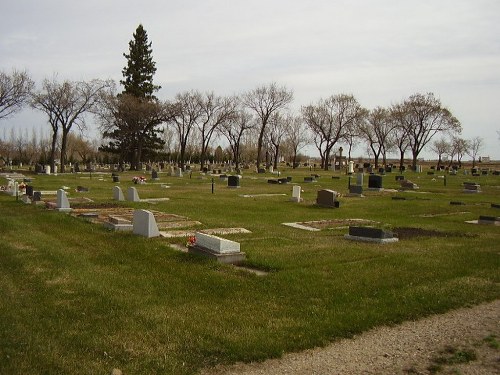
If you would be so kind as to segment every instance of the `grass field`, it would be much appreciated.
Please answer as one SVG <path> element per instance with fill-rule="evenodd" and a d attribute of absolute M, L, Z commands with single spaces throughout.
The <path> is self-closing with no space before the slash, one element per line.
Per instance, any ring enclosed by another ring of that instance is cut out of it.
<path fill-rule="evenodd" d="M 347 194 L 348 177 L 339 173 L 316 171 L 321 176 L 316 183 L 303 183 L 303 178 L 312 172 L 307 169 L 282 171 L 282 176 L 291 176 L 303 189 L 303 203 L 290 203 L 291 185 L 271 185 L 266 180 L 275 176 L 245 172 L 239 189 L 230 189 L 216 177 L 213 195 L 210 178 L 199 180 L 197 172 L 177 179 L 160 173 L 160 181 L 136 186 L 141 198 L 170 197 L 169 201 L 156 204 L 122 202 L 122 206 L 151 209 L 185 216 L 203 223 L 199 228 L 244 227 L 252 233 L 222 236 L 240 242 L 249 266 L 269 272 L 265 277 L 173 249 L 170 244 L 186 244 L 186 239 L 143 238 L 129 233 L 113 232 L 79 218 L 33 205 L 26 205 L 5 194 L 0 194 L 0 374 L 105 374 L 118 367 L 126 374 L 194 374 L 204 367 L 241 361 L 256 361 L 325 344 L 341 337 L 348 337 L 377 325 L 392 324 L 500 298 L 499 252 L 500 226 L 466 224 L 482 215 L 499 216 L 499 209 L 491 207 L 491 203 L 500 203 L 500 176 L 447 176 L 446 183 L 436 175 L 405 173 L 420 189 L 416 192 L 365 192 L 365 198 L 341 197 L 339 210 L 314 206 L 317 190 L 325 188 Z M 328 229 L 312 232 L 286 227 L 281 223 L 352 218 L 375 220 L 384 228 L 417 228 L 438 231 L 441 236 L 419 236 L 384 245 L 349 241 L 343 238 L 348 228 Z M 112 203 L 112 173 L 95 174 L 29 175 L 36 190 L 54 190 L 67 185 L 70 198 L 84 196 L 92 199 L 97 206 Z M 471 180 L 481 183 L 482 193 L 464 194 L 462 182 Z M 132 172 L 121 173 L 121 189 L 132 186 Z M 393 173 L 384 176 L 384 188 L 398 189 Z M 77 185 L 88 187 L 89 193 L 74 192 Z M 276 194 L 287 194 L 244 198 L 239 195 Z M 407 200 L 392 200 L 393 196 L 406 196 Z M 450 201 L 462 201 L 465 205 L 450 205 Z"/>

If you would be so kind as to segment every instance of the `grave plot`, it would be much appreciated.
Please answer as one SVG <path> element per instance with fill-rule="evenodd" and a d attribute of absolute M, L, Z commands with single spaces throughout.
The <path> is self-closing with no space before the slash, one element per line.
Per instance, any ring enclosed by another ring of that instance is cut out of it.
<path fill-rule="evenodd" d="M 349 226 L 349 233 L 343 237 L 349 240 L 365 242 L 386 243 L 392 243 L 398 241 L 398 237 L 395 237 L 393 232 L 379 228 L 370 227 L 366 226 Z"/>
<path fill-rule="evenodd" d="M 208 234 L 225 234 L 252 233 L 244 228 L 224 228 L 194 229 L 194 228 L 203 224 L 200 221 L 190 220 L 190 218 L 179 215 L 150 210 L 153 214 L 158 229 L 161 237 L 170 238 L 188 237 L 193 235 L 197 232 Z M 84 218 L 94 223 L 103 225 L 110 229 L 122 231 L 133 231 L 133 222 L 134 208 L 112 206 L 108 207 L 97 205 L 88 205 L 74 208 L 71 214 L 76 217 Z"/>
<path fill-rule="evenodd" d="M 338 219 L 326 220 L 310 221 L 302 222 L 282 223 L 282 225 L 304 230 L 313 231 L 319 231 L 325 229 L 342 229 L 347 227 L 351 225 L 367 225 L 376 224 L 377 222 L 371 220 L 352 218 L 354 219 Z"/>
<path fill-rule="evenodd" d="M 477 234 L 472 234 L 461 232 L 449 232 L 433 230 L 426 229 L 413 227 L 397 227 L 392 230 L 398 238 L 403 240 L 410 239 L 420 237 L 477 237 Z"/>

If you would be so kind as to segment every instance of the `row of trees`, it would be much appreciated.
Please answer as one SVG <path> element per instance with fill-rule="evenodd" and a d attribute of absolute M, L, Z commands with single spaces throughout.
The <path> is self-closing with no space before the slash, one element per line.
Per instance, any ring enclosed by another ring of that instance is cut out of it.
<path fill-rule="evenodd" d="M 117 93 L 115 82 L 98 80 L 83 82 L 66 81 L 59 83 L 56 78 L 44 81 L 40 90 L 35 91 L 33 82 L 25 72 L 14 72 L 11 76 L 0 72 L 0 119 L 12 115 L 24 105 L 28 104 L 46 114 L 52 131 L 52 139 L 49 160 L 54 162 L 56 150 L 60 151 L 61 171 L 66 163 L 68 136 L 75 127 L 84 132 L 86 128 L 85 119 L 92 113 L 97 119 L 105 143 L 99 150 L 117 155 L 119 162 L 131 164 L 136 169 L 141 161 L 155 159 L 158 154 L 176 144 L 179 165 L 184 167 L 189 146 L 197 141 L 202 166 L 207 162 L 209 150 L 215 139 L 225 138 L 229 144 L 234 162 L 239 165 L 244 147 L 256 148 L 256 165 L 277 163 L 285 148 L 293 156 L 293 160 L 305 145 L 314 144 L 320 154 L 322 167 L 327 169 L 333 152 L 341 145 L 347 146 L 349 159 L 353 147 L 362 142 L 366 144 L 378 167 L 380 157 L 385 161 L 387 152 L 399 150 L 402 164 L 405 152 L 411 151 L 414 167 L 419 155 L 437 133 L 460 134 L 461 124 L 432 93 L 416 94 L 388 108 L 377 107 L 371 111 L 362 107 L 353 95 L 338 94 L 301 108 L 299 113 L 294 113 L 289 109 L 293 99 L 293 91 L 273 83 L 258 87 L 238 96 L 219 96 L 212 92 L 204 93 L 194 90 L 177 94 L 173 100 L 161 101 L 154 95 L 161 87 L 152 83 L 156 68 L 152 56 L 152 48 L 145 30 L 140 24 L 129 44 L 129 52 L 124 55 L 128 63 L 123 70 L 122 92 Z"/>

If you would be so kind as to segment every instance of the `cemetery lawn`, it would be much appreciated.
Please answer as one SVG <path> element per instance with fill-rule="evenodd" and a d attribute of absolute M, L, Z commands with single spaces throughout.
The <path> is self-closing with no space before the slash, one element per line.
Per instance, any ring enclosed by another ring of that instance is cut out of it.
<path fill-rule="evenodd" d="M 364 192 L 366 198 L 340 197 L 340 209 L 318 208 L 314 203 L 318 189 L 332 189 L 347 195 L 348 178 L 340 173 L 317 171 L 321 176 L 316 183 L 303 183 L 303 178 L 311 173 L 308 169 L 283 172 L 302 186 L 304 202 L 290 203 L 292 185 L 269 185 L 266 180 L 277 176 L 245 173 L 239 189 L 228 189 L 225 182 L 215 178 L 215 192 L 211 195 L 211 180 L 193 177 L 173 178 L 160 173 L 160 182 L 132 185 L 132 173 L 121 173 L 121 188 L 136 186 L 141 198 L 169 197 L 170 201 L 154 203 L 112 202 L 112 181 L 109 174 L 30 175 L 35 190 L 55 190 L 67 185 L 70 198 L 89 197 L 94 208 L 117 206 L 149 209 L 184 216 L 202 223 L 198 228 L 244 227 L 252 233 L 221 236 L 240 243 L 247 256 L 247 266 L 268 272 L 262 276 L 180 251 L 170 245 L 185 245 L 187 238 L 145 238 L 122 232 L 114 232 L 80 218 L 46 209 L 42 206 L 26 205 L 7 194 L 0 194 L 0 374 L 105 374 L 118 367 L 125 374 L 194 374 L 204 367 L 241 361 L 259 361 L 293 351 L 325 345 L 338 338 L 347 337 L 380 325 L 390 325 L 500 298 L 500 226 L 467 224 L 481 215 L 500 216 L 498 208 L 492 208 L 491 203 L 500 203 L 500 176 L 447 176 L 447 187 L 437 175 L 406 173 L 407 177 L 421 187 L 415 192 Z M 375 221 L 377 226 L 407 234 L 396 243 L 382 244 L 355 242 L 344 239 L 348 227 L 328 224 L 336 220 L 355 218 Z M 321 231 L 309 231 L 287 227 L 282 222 L 324 221 Z M 463 181 L 478 181 L 483 191 L 478 194 L 463 194 Z M 384 188 L 397 189 L 393 172 L 383 177 Z M 77 185 L 90 188 L 84 193 L 74 192 Z M 450 201 L 460 201 L 465 205 L 450 205 Z M 394 196 L 407 198 L 393 201 Z M 257 194 L 287 194 L 262 196 Z"/>

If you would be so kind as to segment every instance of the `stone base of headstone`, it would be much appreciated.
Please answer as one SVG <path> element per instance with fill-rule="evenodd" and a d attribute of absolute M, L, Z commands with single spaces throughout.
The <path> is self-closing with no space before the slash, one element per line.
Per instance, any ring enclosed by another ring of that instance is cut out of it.
<path fill-rule="evenodd" d="M 349 192 L 348 196 L 351 197 L 364 197 L 362 193 L 363 191 L 363 187 L 358 185 L 351 185 L 349 188 Z"/>
<path fill-rule="evenodd" d="M 209 249 L 199 246 L 196 245 L 192 246 L 188 246 L 188 251 L 189 253 L 201 255 L 215 260 L 220 263 L 237 265 L 243 263 L 246 259 L 246 255 L 244 252 L 232 253 L 217 253 Z"/>

